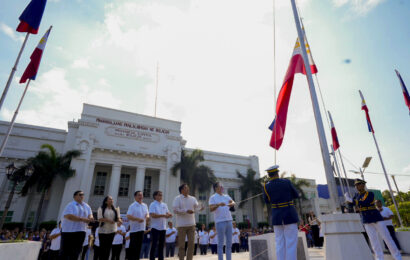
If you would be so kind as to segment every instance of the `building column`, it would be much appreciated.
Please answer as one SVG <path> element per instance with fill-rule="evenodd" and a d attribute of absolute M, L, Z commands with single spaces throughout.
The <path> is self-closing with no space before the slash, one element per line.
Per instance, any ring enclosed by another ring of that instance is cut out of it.
<path fill-rule="evenodd" d="M 161 168 L 159 171 L 159 190 L 162 191 L 164 197 L 167 196 L 166 187 L 167 186 L 166 183 L 167 179 L 166 181 L 166 171 L 162 170 Z"/>
<path fill-rule="evenodd" d="M 112 172 L 111 172 L 109 188 L 108 195 L 110 195 L 113 199 L 115 204 L 116 202 L 117 204 L 118 193 L 120 181 L 121 171 L 121 165 L 117 165 L 117 164 L 112 166 Z"/>
<path fill-rule="evenodd" d="M 91 195 L 92 189 L 92 184 L 94 173 L 95 168 L 96 164 L 95 162 L 91 162 L 88 168 L 88 170 L 83 173 L 80 189 L 84 192 L 84 201 L 88 203 L 89 199 Z"/>
<path fill-rule="evenodd" d="M 135 191 L 143 191 L 144 188 L 145 172 L 146 169 L 143 167 L 138 167 L 136 173 L 135 187 Z"/>

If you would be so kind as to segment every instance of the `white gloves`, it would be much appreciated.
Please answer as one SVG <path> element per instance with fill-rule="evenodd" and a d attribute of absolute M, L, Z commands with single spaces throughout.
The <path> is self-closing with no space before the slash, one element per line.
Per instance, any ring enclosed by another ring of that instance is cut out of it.
<path fill-rule="evenodd" d="M 352 203 L 353 201 L 353 200 L 350 196 L 348 192 L 347 191 L 344 195 L 346 201 Z"/>

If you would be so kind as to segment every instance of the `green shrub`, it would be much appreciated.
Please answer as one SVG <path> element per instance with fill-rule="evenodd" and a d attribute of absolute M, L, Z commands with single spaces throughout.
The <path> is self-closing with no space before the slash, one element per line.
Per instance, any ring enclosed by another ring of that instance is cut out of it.
<path fill-rule="evenodd" d="M 248 222 L 241 222 L 237 223 L 237 225 L 238 229 L 246 229 L 250 228 L 248 224 Z"/>
<path fill-rule="evenodd" d="M 410 227 L 410 201 L 405 201 L 407 202 L 399 202 L 398 205 L 400 215 L 402 219 L 403 225 L 406 227 Z M 393 220 L 393 224 L 396 226 L 400 226 L 397 215 L 394 205 L 392 205 L 388 207 L 393 211 L 394 215 Z"/>
<path fill-rule="evenodd" d="M 3 229 L 12 230 L 16 228 L 17 227 L 18 227 L 20 231 L 24 229 L 24 223 L 22 222 L 7 222 L 9 223 L 4 223 L 3 225 Z"/>
<path fill-rule="evenodd" d="M 45 229 L 49 231 L 53 230 L 57 225 L 57 222 L 54 220 L 49 220 L 51 221 L 47 221 L 40 223 L 39 228 L 40 230 L 44 228 Z"/>
<path fill-rule="evenodd" d="M 267 222 L 258 222 L 258 228 L 269 227 L 269 223 Z"/>

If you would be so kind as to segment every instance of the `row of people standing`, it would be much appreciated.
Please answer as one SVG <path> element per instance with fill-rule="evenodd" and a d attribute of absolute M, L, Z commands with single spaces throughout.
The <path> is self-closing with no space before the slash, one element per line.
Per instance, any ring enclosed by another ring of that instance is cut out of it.
<path fill-rule="evenodd" d="M 165 247 L 166 229 L 167 219 L 173 216 L 166 204 L 162 202 L 162 191 L 154 191 L 154 200 L 149 209 L 143 201 L 143 192 L 137 190 L 134 194 L 135 202 L 130 205 L 127 212 L 127 217 L 130 223 L 128 257 L 129 260 L 139 259 L 142 247 L 147 220 L 151 218 L 151 240 L 150 259 L 155 259 L 157 250 L 159 260 L 164 259 L 163 250 L 156 249 Z M 81 191 L 76 191 L 73 196 L 74 200 L 67 205 L 62 213 L 61 236 L 59 259 L 68 259 L 76 260 L 82 251 L 88 224 L 94 220 L 90 206 L 83 201 L 85 194 Z M 204 206 L 200 205 L 195 197 L 189 195 L 189 188 L 188 184 L 182 184 L 179 188 L 180 195 L 175 198 L 172 207 L 173 211 L 176 215 L 176 222 L 178 237 L 179 259 L 191 260 L 193 256 L 195 235 L 195 212 L 203 210 Z M 214 216 L 218 240 L 217 251 L 219 260 L 223 260 L 223 248 L 226 244 L 226 259 L 231 260 L 232 236 L 232 216 L 229 209 L 234 207 L 235 203 L 229 195 L 223 194 L 223 186 L 216 182 L 213 186 L 215 193 L 209 200 L 209 207 Z M 97 233 L 99 242 L 98 254 L 100 259 L 108 259 L 117 230 L 117 226 L 121 225 L 121 221 L 119 208 L 115 208 L 112 197 L 108 196 L 104 200 L 102 206 L 98 209 L 97 214 L 100 225 Z M 185 254 L 185 237 L 187 237 L 187 251 Z"/>

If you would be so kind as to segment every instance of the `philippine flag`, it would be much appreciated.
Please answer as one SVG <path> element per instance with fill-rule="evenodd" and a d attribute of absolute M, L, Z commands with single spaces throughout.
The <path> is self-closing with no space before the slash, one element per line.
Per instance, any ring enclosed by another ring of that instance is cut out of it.
<path fill-rule="evenodd" d="M 409 108 L 409 113 L 410 111 L 410 99 L 409 92 L 408 92 L 404 82 L 400 74 L 396 69 L 395 71 L 399 79 L 402 89 L 402 90 L 404 97 L 406 106 Z"/>
<path fill-rule="evenodd" d="M 365 111 L 367 123 L 369 132 L 375 133 L 374 132 L 374 131 L 370 118 L 369 114 L 368 109 L 363 96 L 361 91 L 359 89 L 359 93 L 361 97 L 362 101 L 362 107 L 361 109 Z"/>
<path fill-rule="evenodd" d="M 52 28 L 51 26 L 42 38 L 34 51 L 31 56 L 30 59 L 31 60 L 23 74 L 21 78 L 19 83 L 25 83 L 27 79 L 35 80 L 42 56 L 45 47 L 47 42 L 48 37 Z"/>
<path fill-rule="evenodd" d="M 295 73 L 302 73 L 306 75 L 306 71 L 303 60 L 302 51 L 300 44 L 299 39 L 297 39 L 292 56 L 282 87 L 280 91 L 277 99 L 276 110 L 276 117 L 268 129 L 272 130 L 272 134 L 270 142 L 270 146 L 277 150 L 281 147 L 284 137 L 286 125 L 287 115 L 290 98 L 294 79 Z M 313 60 L 307 40 L 305 35 L 305 42 L 311 71 L 312 75 L 318 72 L 317 68 Z"/>
<path fill-rule="evenodd" d="M 17 28 L 16 31 L 21 32 L 27 32 L 33 34 L 37 34 L 38 32 L 41 21 L 43 15 L 47 0 L 32 0 L 29 4 L 25 9 L 19 18 L 20 22 L 20 23 Z"/>
<path fill-rule="evenodd" d="M 333 144 L 334 151 L 336 151 L 340 146 L 338 139 L 337 133 L 332 119 L 331 113 L 328 111 L 331 127 L 332 142 Z"/>

